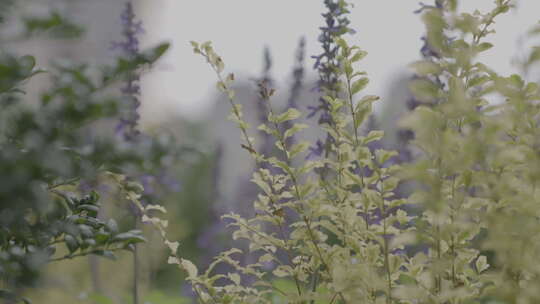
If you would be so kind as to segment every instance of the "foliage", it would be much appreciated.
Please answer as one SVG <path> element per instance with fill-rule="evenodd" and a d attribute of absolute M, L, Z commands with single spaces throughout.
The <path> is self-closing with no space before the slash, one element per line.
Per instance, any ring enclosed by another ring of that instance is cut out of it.
<path fill-rule="evenodd" d="M 414 135 L 410 143 L 411 161 L 403 164 L 397 152 L 376 147 L 385 134 L 376 130 L 364 131 L 378 97 L 364 93 L 369 81 L 367 73 L 356 68 L 368 53 L 342 39 L 344 34 L 353 32 L 346 16 L 352 6 L 345 0 L 326 0 L 325 27 L 321 28 L 322 55 L 316 56 L 321 99 L 305 114 L 290 101 L 286 110 L 278 113 L 273 102 L 274 91 L 264 80 L 257 84 L 264 117 L 257 130 L 273 138 L 278 154 L 260 152 L 232 88 L 236 76 L 225 72 L 225 64 L 210 42 L 191 42 L 194 52 L 204 58 L 217 75 L 217 88 L 226 96 L 231 107 L 230 120 L 237 125 L 243 139 L 242 147 L 257 165 L 251 180 L 261 189 L 253 204 L 256 213 L 248 219 L 234 213 L 223 216 L 233 231 L 232 239 L 248 241 L 248 253 L 235 247 L 220 253 L 204 271 L 179 252 L 180 243 L 170 239 L 164 206 L 146 203 L 149 195 L 138 181 L 141 167 L 150 170 L 167 153 L 168 145 L 157 143 L 137 132 L 140 69 L 156 61 L 169 47 L 165 44 L 146 52 L 139 52 L 135 35 L 140 24 L 134 21 L 133 12 L 123 16 L 130 28 L 128 40 L 119 44 L 130 52 L 115 65 L 96 70 L 82 64 L 59 63 L 50 71 L 39 70 L 33 56 L 17 56 L 0 48 L 0 171 L 8 177 L 0 187 L 0 275 L 10 290 L 0 290 L 0 297 L 12 301 L 21 301 L 19 289 L 31 285 L 43 264 L 90 254 L 112 257 L 115 250 L 133 249 L 133 244 L 145 241 L 139 230 L 119 231 L 115 222 L 99 216 L 99 186 L 107 185 L 120 194 L 116 201 L 129 204 L 142 223 L 154 225 L 168 250 L 168 263 L 183 269 L 199 303 L 289 303 L 484 304 L 539 303 L 540 270 L 536 261 L 540 253 L 540 230 L 537 185 L 540 179 L 539 86 L 517 75 L 501 76 L 479 60 L 482 54 L 494 47 L 487 39 L 497 18 L 512 9 L 512 0 L 495 0 L 494 8 L 488 13 L 459 11 L 459 0 L 439 0 L 418 10 L 427 29 L 421 60 L 410 64 L 416 75 L 409 84 L 417 103 L 400 124 Z M 117 117 L 120 107 L 117 98 L 107 91 L 117 81 L 125 81 L 124 93 L 129 96 L 128 115 L 119 115 L 127 127 L 121 142 L 91 132 L 98 121 Z M 298 120 L 321 110 L 320 129 L 327 137 L 324 143 L 303 141 L 300 132 L 308 127 Z M 25 82 L 48 75 L 52 86 L 40 95 L 39 103 L 24 103 Z M 49 19 L 33 20 L 31 32 L 49 31 L 66 22 L 55 14 Z M 526 73 L 539 58 L 536 46 L 522 64 Z M 155 293 L 150 301 L 169 303 L 172 299 Z M 88 300 L 110 304 L 111 299 L 95 294 Z M 221 263 L 232 269 L 227 274 L 215 271 Z M 397 191 L 407 182 L 411 195 Z M 59 29 L 74 29 L 67 24 Z M 249 254 L 254 260 L 240 258 Z"/>
<path fill-rule="evenodd" d="M 94 130 L 97 124 L 103 124 L 117 115 L 120 97 L 111 93 L 111 88 L 130 74 L 154 63 L 168 49 L 168 44 L 163 44 L 129 58 L 119 58 L 115 65 L 95 69 L 84 64 L 59 61 L 48 71 L 38 68 L 35 58 L 30 55 L 20 56 L 0 48 L 0 170 L 5 177 L 0 188 L 0 275 L 5 289 L 1 291 L 0 298 L 16 300 L 23 289 L 34 284 L 42 267 L 48 263 L 91 254 L 114 259 L 116 250 L 132 250 L 134 244 L 145 241 L 139 230 L 121 231 L 113 219 L 107 220 L 100 213 L 99 192 L 104 192 L 99 184 L 100 175 L 106 170 L 123 171 L 142 165 L 155 152 L 163 148 L 156 142 L 144 142 L 146 149 L 136 148 L 141 142 L 133 143 L 115 142 L 114 136 L 97 134 Z M 60 16 L 53 14 L 50 19 L 28 19 L 29 34 L 42 31 L 58 33 L 72 32 L 74 28 L 66 24 Z M 27 100 L 25 84 L 34 81 L 38 74 L 40 78 L 47 77 L 51 85 L 34 100 Z"/>
<path fill-rule="evenodd" d="M 420 11 L 427 30 L 426 43 L 431 55 L 411 65 L 418 75 L 409 85 L 415 96 L 421 103 L 401 124 L 414 132 L 415 160 L 400 167 L 394 160 L 398 152 L 370 148 L 368 144 L 382 139 L 381 131 L 359 132 L 379 97 L 361 94 L 369 81 L 364 72 L 356 70 L 356 63 L 367 54 L 339 37 L 333 39 L 339 50 L 331 60 L 335 60 L 336 85 L 324 91 L 329 118 L 320 125 L 330 138 L 326 143 L 327 153 L 316 159 L 303 157 L 311 143 L 287 143 L 286 139 L 306 127 L 293 122 L 303 114 L 298 109 L 290 108 L 282 113 L 275 113 L 271 101 L 274 91 L 260 84 L 260 93 L 267 105 L 267 121 L 257 128 L 273 136 L 281 155 L 269 158 L 258 151 L 231 86 L 235 75 L 225 73 L 224 61 L 214 50 L 210 42 L 192 44 L 195 53 L 201 55 L 217 74 L 217 86 L 228 98 L 231 108 L 231 119 L 238 127 L 244 140 L 242 146 L 257 164 L 267 164 L 271 170 L 259 165 L 251 180 L 260 187 L 260 194 L 254 202 L 256 215 L 246 219 L 233 213 L 223 216 L 234 229 L 233 239 L 247 239 L 250 253 L 259 255 L 254 263 L 241 264 L 238 257 L 246 253 L 236 247 L 218 255 L 208 269 L 201 271 L 191 262 L 176 255 L 175 247 L 168 263 L 177 264 L 186 272 L 200 303 L 395 303 L 537 303 L 540 297 L 537 290 L 539 271 L 535 261 L 538 251 L 538 154 L 539 89 L 537 83 L 527 83 L 518 75 L 502 77 L 476 59 L 494 46 L 484 39 L 490 34 L 496 17 L 510 10 L 513 4 L 508 0 L 496 0 L 494 9 L 486 13 L 459 13 L 457 0 L 442 0 L 432 6 L 424 5 Z M 395 192 L 397 185 L 410 181 L 415 189 L 409 197 L 400 200 Z M 212 269 L 220 263 L 231 265 L 235 271 L 216 274 Z M 406 206 L 414 206 L 417 211 L 412 213 Z"/>

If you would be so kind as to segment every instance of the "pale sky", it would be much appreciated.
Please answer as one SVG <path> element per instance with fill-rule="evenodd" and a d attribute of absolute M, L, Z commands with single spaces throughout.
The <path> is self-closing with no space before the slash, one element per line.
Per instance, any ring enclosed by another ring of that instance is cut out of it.
<path fill-rule="evenodd" d="M 189 44 L 190 40 L 202 41 L 211 40 L 215 48 L 225 61 L 227 70 L 241 77 L 257 76 L 262 68 L 262 52 L 265 45 L 270 47 L 274 61 L 273 76 L 283 88 L 287 87 L 298 39 L 304 35 L 307 40 L 307 55 L 320 54 L 320 47 L 317 41 L 319 26 L 323 25 L 321 14 L 325 9 L 320 0 L 154 0 L 139 8 L 147 30 L 145 44 L 151 44 L 164 40 L 172 42 L 173 48 L 155 70 L 144 79 L 143 117 L 153 118 L 173 113 L 196 118 L 207 110 L 215 89 L 215 76 L 202 58 L 193 54 Z M 418 0 L 356 0 L 350 16 L 352 27 L 358 32 L 348 40 L 370 53 L 359 66 L 368 72 L 371 80 L 366 92 L 384 97 L 389 83 L 396 75 L 405 71 L 408 63 L 419 59 L 420 38 L 425 30 L 419 16 L 412 13 L 418 6 Z M 517 10 L 498 18 L 494 28 L 498 33 L 488 38 L 496 47 L 483 54 L 482 61 L 504 74 L 516 72 L 510 61 L 517 53 L 517 39 L 539 20 L 540 0 L 521 0 Z M 484 12 L 492 8 L 494 0 L 461 0 L 462 8 L 468 11 L 477 8 Z M 313 59 L 307 58 L 307 67 L 312 68 Z"/>

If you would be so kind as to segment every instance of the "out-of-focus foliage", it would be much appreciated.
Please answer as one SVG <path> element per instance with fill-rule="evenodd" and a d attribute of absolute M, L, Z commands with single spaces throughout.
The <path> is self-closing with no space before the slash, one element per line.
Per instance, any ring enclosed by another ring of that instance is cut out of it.
<path fill-rule="evenodd" d="M 17 300 L 22 289 L 34 285 L 41 269 L 45 264 L 90 254 L 112 258 L 116 250 L 133 250 L 132 245 L 145 240 L 140 230 L 121 230 L 113 219 L 108 220 L 100 216 L 99 186 L 96 182 L 104 171 L 134 171 L 130 168 L 143 168 L 155 157 L 159 157 L 158 150 L 168 150 L 159 141 L 149 141 L 129 143 L 115 140 L 114 136 L 101 135 L 92 131 L 96 124 L 115 118 L 119 108 L 120 95 L 112 93 L 111 87 L 125 78 L 127 74 L 137 71 L 155 62 L 168 48 L 168 44 L 162 44 L 131 58 L 118 60 L 115 65 L 96 69 L 83 64 L 60 61 L 47 71 L 39 69 L 34 56 L 16 54 L 0 47 L 0 171 L 2 175 L 0 190 L 0 274 L 3 288 L 0 296 L 6 299 Z M 28 34 L 44 31 L 65 37 L 62 33 L 73 33 L 74 28 L 58 15 L 54 14 L 48 19 L 26 19 Z M 38 78 L 47 78 L 51 86 L 40 94 L 38 100 L 27 100 L 24 86 Z M 7 9 L 8 3 L 1 3 Z"/>
<path fill-rule="evenodd" d="M 29 36 L 34 34 L 45 33 L 49 34 L 53 38 L 74 38 L 78 37 L 83 34 L 83 29 L 78 25 L 73 23 L 66 19 L 59 13 L 56 12 L 44 18 L 36 17 L 31 17 L 25 18 L 23 22 L 25 27 L 25 33 Z"/>

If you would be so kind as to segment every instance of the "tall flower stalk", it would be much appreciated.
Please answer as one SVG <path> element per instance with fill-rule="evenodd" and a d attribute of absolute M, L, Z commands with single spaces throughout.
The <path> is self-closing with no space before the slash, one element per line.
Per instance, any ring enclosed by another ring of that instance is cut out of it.
<path fill-rule="evenodd" d="M 336 39 L 348 33 L 354 33 L 353 29 L 349 28 L 350 21 L 347 16 L 350 12 L 348 9 L 350 5 L 345 0 L 325 0 L 324 3 L 327 9 L 322 15 L 325 21 L 325 25 L 320 27 L 321 33 L 318 39 L 321 44 L 323 51 L 320 55 L 311 56 L 315 59 L 314 69 L 318 71 L 319 77 L 317 86 L 317 90 L 321 92 L 322 96 L 328 95 L 333 96 L 339 89 L 337 88 L 338 80 L 338 75 L 339 63 L 337 58 L 341 47 L 336 43 Z M 329 113 L 330 108 L 328 103 L 325 99 L 321 97 L 317 106 L 310 106 L 311 112 L 308 117 L 312 117 L 320 111 L 319 124 L 332 123 Z"/>
<path fill-rule="evenodd" d="M 140 133 L 137 127 L 140 116 L 139 112 L 141 91 L 140 86 L 140 76 L 138 72 L 134 71 L 127 75 L 124 85 L 121 90 L 125 97 L 127 104 L 125 106 L 126 110 L 117 126 L 117 133 L 121 133 L 126 140 L 134 140 Z M 126 58 L 132 59 L 140 54 L 139 39 L 139 35 L 143 33 L 142 21 L 137 20 L 134 10 L 132 2 L 126 2 L 124 10 L 121 15 L 122 29 L 124 40 L 119 42 L 113 42 L 112 48 L 121 50 Z"/>
<path fill-rule="evenodd" d="M 121 91 L 127 104 L 122 106 L 125 110 L 118 124 L 116 129 L 118 133 L 122 134 L 125 140 L 131 142 L 138 140 L 140 133 L 138 129 L 138 122 L 140 118 L 139 112 L 141 91 L 140 84 L 140 74 L 136 71 L 132 71 L 126 75 L 126 79 Z M 125 4 L 124 10 L 121 15 L 122 31 L 124 40 L 119 42 L 113 42 L 113 48 L 118 48 L 123 52 L 123 56 L 129 59 L 133 59 L 140 54 L 139 40 L 138 36 L 144 32 L 142 25 L 142 21 L 137 20 L 132 2 L 128 0 Z M 140 288 L 139 284 L 140 280 L 140 253 L 137 246 L 134 244 L 133 253 L 133 281 L 132 292 L 133 304 L 140 304 Z M 137 214 L 135 218 L 135 226 L 140 229 L 139 215 Z"/>

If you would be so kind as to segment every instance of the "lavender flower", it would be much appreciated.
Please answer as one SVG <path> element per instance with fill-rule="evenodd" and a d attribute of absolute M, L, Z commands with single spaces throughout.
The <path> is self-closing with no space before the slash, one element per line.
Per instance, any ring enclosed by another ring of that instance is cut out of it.
<path fill-rule="evenodd" d="M 129 104 L 128 111 L 121 117 L 116 129 L 117 134 L 122 134 L 127 141 L 133 141 L 140 133 L 137 128 L 140 117 L 138 110 L 140 106 L 140 75 L 134 72 L 128 75 L 124 85 L 121 90 Z M 123 31 L 124 41 L 113 42 L 111 48 L 114 49 L 120 49 L 125 57 L 130 58 L 136 57 L 140 53 L 138 36 L 144 32 L 142 25 L 142 21 L 138 21 L 134 12 L 133 6 L 131 2 L 127 2 L 121 16 L 121 20 Z"/>
<path fill-rule="evenodd" d="M 335 41 L 335 39 L 347 33 L 355 33 L 349 26 L 350 22 L 346 15 L 350 13 L 346 6 L 350 5 L 344 0 L 325 0 L 324 3 L 328 11 L 322 14 L 325 20 L 325 26 L 320 27 L 321 33 L 319 37 L 324 53 L 311 57 L 315 59 L 314 68 L 318 70 L 319 76 L 316 89 L 324 95 L 334 95 L 339 91 L 338 84 L 338 76 L 336 72 L 339 63 L 337 57 L 340 48 Z M 312 117 L 321 112 L 318 122 L 320 124 L 334 124 L 329 113 L 329 103 L 321 97 L 317 106 L 308 106 L 309 113 L 308 118 Z M 328 134 L 327 135 L 325 147 L 328 147 L 332 140 Z"/>
<path fill-rule="evenodd" d="M 307 160 L 312 160 L 321 157 L 324 151 L 324 145 L 322 141 L 321 140 L 317 140 L 315 146 L 309 147 L 309 152 L 307 156 L 306 157 Z"/>
<path fill-rule="evenodd" d="M 414 11 L 415 14 L 419 14 L 423 12 L 424 10 L 429 9 L 442 9 L 443 7 L 443 1 L 441 0 L 436 0 L 434 5 L 429 5 L 422 3 L 424 2 L 419 2 L 420 8 Z"/>

